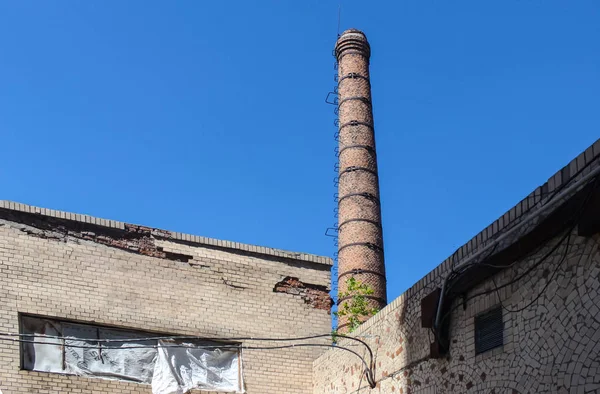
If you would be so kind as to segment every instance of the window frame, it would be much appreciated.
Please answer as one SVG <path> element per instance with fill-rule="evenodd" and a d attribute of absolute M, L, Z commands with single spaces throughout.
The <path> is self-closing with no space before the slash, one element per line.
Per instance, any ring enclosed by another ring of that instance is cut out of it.
<path fill-rule="evenodd" d="M 505 343 L 504 337 L 505 333 L 505 325 L 502 305 L 499 304 L 474 316 L 473 337 L 474 341 L 475 355 L 477 356 L 503 347 Z M 486 328 L 492 330 L 491 335 L 499 331 L 499 343 L 497 337 L 495 340 L 497 341 L 487 345 L 481 343 L 481 330 Z M 489 327 L 483 327 L 480 325 L 489 323 Z"/>
<path fill-rule="evenodd" d="M 155 337 L 158 339 L 152 341 L 158 345 L 159 338 L 164 337 L 178 337 L 177 341 L 199 344 L 204 343 L 209 343 L 213 345 L 219 345 L 228 346 L 227 350 L 237 352 L 239 393 L 243 391 L 242 367 L 242 354 L 241 347 L 242 343 L 230 341 L 218 341 L 210 340 L 202 341 L 193 336 L 182 334 L 177 334 L 153 331 L 93 322 L 42 315 L 18 312 L 18 328 L 21 340 L 30 340 L 26 335 L 30 334 L 25 331 L 24 319 L 34 319 L 40 321 L 48 321 L 61 324 L 61 331 L 60 336 L 64 337 L 64 325 L 79 325 L 96 330 L 99 340 L 101 330 L 114 331 L 122 331 L 126 339 L 130 334 L 139 335 L 144 338 L 150 338 Z M 65 370 L 66 360 L 65 362 L 66 353 L 64 344 L 65 340 L 62 340 L 62 371 L 42 371 L 31 368 L 25 368 L 25 346 L 31 344 L 23 341 L 19 341 L 19 370 L 23 371 L 68 376 L 83 376 L 76 373 L 70 373 Z M 145 385 L 149 385 L 150 383 L 118 378 L 119 377 L 109 378 L 104 376 L 91 374 L 88 378 L 95 378 L 115 380 L 119 382 L 134 383 Z M 98 343 L 98 350 L 102 349 L 101 343 Z M 83 341 L 91 339 L 81 338 Z M 237 349 L 230 346 L 237 346 Z"/>

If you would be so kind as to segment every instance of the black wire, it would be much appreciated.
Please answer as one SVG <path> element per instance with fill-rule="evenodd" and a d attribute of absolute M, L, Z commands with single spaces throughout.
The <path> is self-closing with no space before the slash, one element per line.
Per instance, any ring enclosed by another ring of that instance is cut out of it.
<path fill-rule="evenodd" d="M 522 259 L 529 255 L 533 255 L 540 251 L 539 250 L 543 248 L 544 244 L 539 245 L 536 249 L 531 252 L 524 255 L 520 255 L 516 257 L 514 262 L 508 265 L 497 265 L 486 263 L 485 262 L 493 253 L 497 248 L 499 244 L 496 243 L 489 254 L 484 258 L 476 262 L 472 262 L 461 267 L 459 271 L 453 271 L 459 274 L 463 273 L 469 268 L 475 265 L 488 267 L 502 269 L 510 268 L 520 263 Z M 570 219 L 566 219 L 562 226 L 566 226 Z M 518 246 L 519 239 L 515 242 Z"/>
<path fill-rule="evenodd" d="M 509 268 L 519 263 L 524 256 L 517 257 L 512 264 L 502 266 L 484 263 L 493 253 L 498 246 L 497 242 L 490 253 L 485 258 L 481 259 L 476 262 L 472 262 L 462 267 L 457 271 L 454 270 L 455 261 L 455 257 L 460 249 L 459 247 L 452 255 L 452 260 L 451 271 L 448 276 L 449 278 L 456 273 L 462 273 L 468 268 L 474 265 L 478 265 L 502 269 Z M 550 195 L 543 205 L 545 205 L 557 195 L 559 191 L 563 189 L 567 184 L 562 185 Z M 583 208 L 587 203 L 593 191 L 593 187 L 592 189 L 584 201 L 580 210 L 579 215 L 583 214 Z M 571 178 L 576 177 L 591 164 L 588 164 L 575 173 Z M 529 254 L 530 255 L 537 253 L 544 245 L 540 245 L 537 249 Z M 594 183 L 595 187 L 598 182 L 598 177 L 588 183 L 590 184 Z M 600 157 L 598 154 L 593 160 Z M 568 218 L 564 224 L 565 226 L 568 222 Z M 518 240 L 516 242 L 518 245 Z M 530 197 L 534 198 L 535 196 Z"/>
<path fill-rule="evenodd" d="M 466 271 L 466 269 L 474 265 L 486 265 L 483 262 L 493 255 L 498 246 L 498 243 L 495 243 L 491 250 L 487 253 L 485 257 L 478 259 L 476 262 L 470 263 L 459 269 L 458 271 L 454 270 L 454 261 L 452 264 L 452 271 L 448 275 L 446 281 L 450 283 L 450 286 L 445 289 L 445 294 L 450 294 L 452 287 L 457 283 L 452 283 L 452 279 L 458 277 Z M 440 344 L 442 343 L 438 331 L 433 328 L 432 329 L 433 334 Z M 440 326 L 443 325 L 446 315 L 440 320 Z M 458 250 L 454 253 L 458 253 Z M 455 254 L 453 254 L 453 260 Z M 455 309 L 451 310 L 454 311 Z"/>
<path fill-rule="evenodd" d="M 535 264 L 527 270 L 522 274 L 505 284 L 501 286 L 494 289 L 487 290 L 472 294 L 471 296 L 464 298 L 460 304 L 452 308 L 444 314 L 440 320 L 439 327 L 442 328 L 446 320 L 450 315 L 460 308 L 467 302 L 479 296 L 487 295 L 502 288 L 506 287 L 514 283 L 523 277 L 541 264 L 556 251 L 557 248 L 561 245 L 565 238 L 563 238 L 545 255 Z M 440 344 L 447 348 L 447 346 L 443 344 L 443 341 L 440 335 L 440 329 L 433 331 L 438 342 Z"/>
<path fill-rule="evenodd" d="M 308 336 L 284 338 L 254 337 L 214 337 L 192 336 L 185 336 L 181 335 L 177 336 L 160 336 L 133 338 L 103 339 L 94 339 L 95 342 L 112 343 L 138 342 L 142 341 L 161 340 L 198 340 L 218 342 L 219 341 L 240 341 L 244 340 L 263 341 L 269 341 L 273 342 L 282 341 L 297 341 L 321 338 L 334 336 L 341 338 L 350 339 L 360 343 L 365 346 L 368 347 L 366 343 L 358 338 L 341 334 L 319 334 Z M 21 337 L 33 336 L 34 334 L 25 334 L 18 333 L 0 332 L 0 336 Z M 74 340 L 74 337 L 55 336 L 42 334 L 35 334 L 37 337 L 44 337 L 54 339 Z"/>
<path fill-rule="evenodd" d="M 592 195 L 595 190 L 598 183 L 598 178 L 594 178 L 593 185 L 580 207 L 576 215 L 565 221 L 565 225 L 576 216 L 576 218 L 566 232 L 562 239 L 547 253 L 536 263 L 520 275 L 514 278 L 510 281 L 494 289 L 487 290 L 473 294 L 471 296 L 464 298 L 461 304 L 463 304 L 481 295 L 487 295 L 493 292 L 506 287 L 518 281 L 538 267 L 556 251 L 564 241 L 570 242 L 570 238 L 572 233 L 582 216 Z M 439 327 L 442 327 L 447 318 L 462 305 L 458 305 L 449 310 L 440 320 Z M 450 280 L 451 275 L 457 276 L 462 273 L 464 273 L 466 268 L 478 263 L 471 263 L 464 267 L 461 267 L 461 271 L 453 271 L 448 275 L 448 280 Z M 541 292 L 536 298 L 534 302 L 542 295 L 549 285 L 550 281 L 549 281 Z M 439 330 L 435 330 L 434 332 L 439 343 L 442 344 L 442 342 L 439 334 Z M 518 261 L 520 262 L 521 258 L 509 266 L 513 266 Z M 447 294 L 450 294 L 451 287 L 447 290 Z M 565 253 L 565 257 L 568 250 L 568 244 Z M 562 264 L 562 260 L 557 267 L 558 268 Z M 526 306 L 528 307 L 534 303 L 533 302 Z M 479 263 L 482 265 L 487 265 L 484 263 Z M 494 266 L 490 264 L 486 264 L 492 267 Z M 508 265 L 501 268 L 509 267 Z"/>
<path fill-rule="evenodd" d="M 316 344 L 301 343 L 297 344 L 272 346 L 242 346 L 236 345 L 208 346 L 192 346 L 198 349 L 215 348 L 230 348 L 246 350 L 273 350 L 294 348 L 301 347 L 324 347 L 343 350 L 351 353 L 360 359 L 365 369 L 365 375 L 371 387 L 374 387 L 374 383 L 372 368 L 360 354 L 353 350 L 345 347 L 332 344 Z M 61 346 L 73 348 L 93 349 L 97 349 L 99 346 L 93 346 L 75 345 L 64 343 L 44 342 L 21 339 L 9 338 L 4 338 L 0 337 L 0 341 L 5 341 L 23 343 Z M 117 348 L 111 348 L 111 350 L 140 349 L 149 348 L 153 349 L 166 348 L 190 348 L 191 346 L 181 344 L 183 345 L 153 345 L 131 346 L 124 346 Z M 78 340 L 72 338 L 70 340 Z"/>
<path fill-rule="evenodd" d="M 508 312 L 512 313 L 516 313 L 521 312 L 529 307 L 535 303 L 542 295 L 546 290 L 554 278 L 555 274 L 557 273 L 559 269 L 566 259 L 568 252 L 570 248 L 570 233 L 567 240 L 565 248 L 565 252 L 544 287 L 534 299 L 530 303 L 523 307 L 518 309 L 510 309 L 504 306 L 499 293 L 499 289 L 496 284 L 495 280 L 492 276 L 492 281 L 494 285 L 501 307 Z"/>
<path fill-rule="evenodd" d="M 497 288 L 500 289 L 506 287 L 518 281 L 531 272 L 536 268 L 544 261 L 550 257 L 560 246 L 565 240 L 569 243 L 572 233 L 576 227 L 584 213 L 588 203 L 594 191 L 597 182 L 595 180 L 594 185 L 582 203 L 580 208 L 572 225 L 566 230 L 565 234 L 561 240 L 546 254 L 542 258 L 542 259 L 528 269 L 522 274 L 514 278 L 509 282 Z M 471 299 L 478 294 L 474 294 L 469 298 L 467 300 Z M 485 292 L 485 294 L 489 294 L 492 290 Z M 564 224 L 565 224 L 569 221 L 567 220 Z M 484 293 L 479 293 L 480 295 Z"/>
<path fill-rule="evenodd" d="M 524 277 L 531 272 L 554 254 L 562 244 L 565 240 L 570 239 L 571 233 L 575 226 L 571 226 L 565 233 L 565 236 L 559 240 L 559 242 L 537 262 L 521 274 L 514 278 L 510 281 L 504 284 L 497 289 L 500 289 L 506 287 L 518 281 Z M 473 294 L 473 295 L 465 300 L 465 302 L 479 295 L 486 295 L 492 292 L 492 290 L 486 290 L 488 291 Z M 513 263 L 511 266 L 515 264 Z"/>
<path fill-rule="evenodd" d="M 547 254 L 543 256 L 541 260 L 525 271 L 522 275 L 518 276 L 511 281 L 499 287 L 498 290 L 516 282 L 532 271 L 555 252 L 566 239 L 569 243 L 573 231 L 581 218 L 594 191 L 598 180 L 594 181 L 594 185 L 582 203 L 582 204 L 577 213 L 575 220 L 573 220 L 573 224 L 567 229 L 564 236 Z M 467 301 L 478 295 L 488 294 L 492 291 L 488 291 L 472 295 L 465 301 Z M 502 267 L 484 263 L 481 263 L 481 265 L 497 268 L 502 268 Z M 504 267 L 510 267 L 516 264 L 521 259 L 518 259 L 510 265 Z M 563 224 L 565 225 L 569 222 L 568 218 Z"/>
<path fill-rule="evenodd" d="M 536 268 L 551 256 L 560 246 L 566 238 L 570 236 L 571 229 L 566 232 L 566 236 L 564 237 L 547 253 L 536 263 L 529 268 L 520 275 L 514 278 L 510 281 L 502 285 L 497 288 L 498 290 L 508 286 L 516 282 L 521 279 Z M 465 298 L 462 302 L 463 304 L 479 296 L 487 295 L 495 291 L 494 289 L 490 289 L 475 293 L 470 296 Z M 449 316 L 452 313 L 463 305 L 457 305 L 445 314 L 440 321 L 440 326 L 442 326 L 444 322 Z"/>
<path fill-rule="evenodd" d="M 222 341 L 266 341 L 273 342 L 302 341 L 320 338 L 331 337 L 348 339 L 359 343 L 365 347 L 369 353 L 369 357 L 373 362 L 373 353 L 369 346 L 366 342 L 355 337 L 339 334 L 333 334 L 320 334 L 300 337 L 282 338 L 246 337 L 220 337 L 182 336 L 160 336 L 140 338 L 108 339 L 94 339 L 94 342 L 110 344 L 111 343 L 118 343 L 137 342 L 159 340 L 186 340 L 190 341 L 194 340 L 211 341 L 215 342 Z M 44 335 L 46 334 L 39 334 L 38 337 L 62 340 L 78 340 L 75 338 L 71 337 Z M 34 334 L 23 334 L 0 332 L 0 336 L 17 337 L 30 337 Z M 222 347 L 228 345 L 216 345 L 212 347 Z"/>
<path fill-rule="evenodd" d="M 93 342 L 100 343 L 117 343 L 138 342 L 154 340 L 208 340 L 212 341 L 221 340 L 239 340 L 272 341 L 277 342 L 306 340 L 327 337 L 332 337 L 349 339 L 360 343 L 365 347 L 369 354 L 369 363 L 361 356 L 356 352 L 346 347 L 332 344 L 315 344 L 303 343 L 286 345 L 268 346 L 246 346 L 238 344 L 207 345 L 193 346 L 192 348 L 205 349 L 221 348 L 232 349 L 255 350 L 268 350 L 285 349 L 299 347 L 324 347 L 338 349 L 347 351 L 357 356 L 361 361 L 365 368 L 365 375 L 371 387 L 375 387 L 375 383 L 373 371 L 374 365 L 374 360 L 372 351 L 367 343 L 357 338 L 340 334 L 321 334 L 305 337 L 283 338 L 259 338 L 247 337 L 225 338 L 212 338 L 180 336 L 116 339 L 94 339 Z M 64 346 L 74 348 L 95 349 L 99 346 L 81 345 L 77 345 L 65 343 L 43 342 L 33 340 L 21 339 L 21 337 L 32 337 L 36 334 L 26 334 L 4 333 L 0 333 L 0 341 Z M 156 349 L 161 348 L 190 348 L 192 346 L 181 344 L 179 345 L 150 345 L 122 346 L 118 348 L 111 348 L 111 350 L 139 349 L 148 348 Z M 79 338 L 54 336 L 40 334 L 36 336 L 48 339 L 79 341 Z M 8 336 L 13 338 L 4 338 Z M 16 340 L 14 337 L 20 337 Z"/>
<path fill-rule="evenodd" d="M 469 267 L 476 265 L 483 264 L 481 262 L 486 260 L 493 255 L 498 246 L 498 243 L 495 243 L 491 249 L 486 255 L 486 256 L 479 259 L 462 267 L 459 267 L 459 270 L 455 270 L 454 267 L 455 262 L 454 261 L 454 256 L 458 254 L 459 247 L 452 256 L 453 263 L 452 261 L 451 271 L 448 275 L 447 280 L 448 282 L 455 277 L 462 273 Z M 447 288 L 445 292 L 449 292 L 452 286 L 452 283 L 451 287 Z"/>

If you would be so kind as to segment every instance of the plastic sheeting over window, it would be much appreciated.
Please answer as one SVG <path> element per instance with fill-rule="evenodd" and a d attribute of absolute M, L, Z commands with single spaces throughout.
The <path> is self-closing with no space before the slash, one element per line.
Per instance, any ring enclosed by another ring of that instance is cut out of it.
<path fill-rule="evenodd" d="M 21 316 L 21 330 L 25 340 L 35 343 L 22 343 L 22 368 L 29 370 L 122 380 L 140 383 L 152 384 L 153 394 L 183 394 L 194 388 L 227 392 L 242 392 L 241 358 L 238 349 L 227 348 L 221 349 L 214 343 L 200 343 L 196 341 L 175 341 L 141 340 L 153 336 L 147 333 L 115 329 L 106 327 L 66 322 L 34 317 Z M 127 342 L 107 342 L 100 340 L 128 339 Z M 65 337 L 60 339 L 51 337 Z"/>
<path fill-rule="evenodd" d="M 176 343 L 169 341 L 159 341 L 158 356 L 155 364 L 154 375 L 152 384 L 153 394 L 183 394 L 194 388 L 231 392 L 237 392 L 240 386 L 239 352 L 230 350 L 212 349 L 209 350 L 195 347 L 190 343 L 182 344 L 186 347 L 171 347 Z"/>

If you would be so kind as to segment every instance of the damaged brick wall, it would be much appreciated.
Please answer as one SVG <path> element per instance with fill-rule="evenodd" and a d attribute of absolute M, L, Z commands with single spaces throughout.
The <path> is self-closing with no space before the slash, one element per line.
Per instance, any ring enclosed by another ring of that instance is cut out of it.
<path fill-rule="evenodd" d="M 295 277 L 288 276 L 281 281 L 277 283 L 273 289 L 274 292 L 292 294 L 290 295 L 298 296 L 307 304 L 314 308 L 325 310 L 330 314 L 333 301 L 329 294 L 329 289 L 325 286 L 317 285 L 308 283 L 304 283 Z"/>
<path fill-rule="evenodd" d="M 19 332 L 19 313 L 162 333 L 219 337 L 292 337 L 331 332 L 331 322 L 326 291 L 330 283 L 330 264 L 291 258 L 292 254 L 272 250 L 265 254 L 220 246 L 210 246 L 181 239 L 173 239 L 175 233 L 142 226 L 126 225 L 116 228 L 0 208 L 0 324 L 2 331 Z M 243 356 L 245 391 L 250 394 L 274 393 L 307 394 L 312 391 L 312 362 L 322 353 L 323 347 L 260 351 L 244 351 Z M 4 394 L 29 393 L 98 393 L 151 394 L 150 386 L 123 382 L 20 370 L 19 344 L 0 340 L 0 389 Z M 274 286 L 286 277 L 297 278 L 298 296 L 274 293 Z M 265 343 L 247 341 L 248 346 L 264 346 Z M 299 302 L 298 297 L 305 297 L 308 301 Z"/>
<path fill-rule="evenodd" d="M 0 219 L 22 224 L 21 231 L 40 238 L 66 242 L 70 238 L 91 241 L 108 246 L 143 255 L 177 261 L 187 262 L 192 256 L 188 256 L 167 252 L 156 246 L 155 239 L 172 239 L 171 233 L 167 231 L 133 224 L 125 224 L 124 229 L 118 229 L 40 215 L 14 211 L 6 209 L 0 209 Z"/>

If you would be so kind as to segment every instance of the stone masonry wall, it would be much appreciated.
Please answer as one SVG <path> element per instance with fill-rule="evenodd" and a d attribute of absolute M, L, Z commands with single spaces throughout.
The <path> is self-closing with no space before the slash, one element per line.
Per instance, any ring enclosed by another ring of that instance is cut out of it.
<path fill-rule="evenodd" d="M 152 233 L 151 229 L 137 228 L 132 232 L 143 235 L 129 235 L 126 227 L 117 225 L 115 232 L 99 228 L 69 228 L 69 220 L 56 222 L 42 215 L 33 216 L 14 210 L 0 209 L 0 332 L 18 332 L 18 312 L 162 333 L 224 337 L 252 336 L 257 337 L 289 337 L 329 332 L 331 319 L 327 294 L 330 282 L 330 263 L 327 259 L 301 255 L 302 259 L 293 259 L 291 254 L 259 253 L 260 249 L 242 251 L 239 243 L 228 247 L 197 245 L 184 239 Z M 322 351 L 319 347 L 262 351 L 243 351 L 244 379 L 248 393 L 291 393 L 306 394 L 312 391 L 312 363 Z M 20 370 L 19 344 L 0 340 L 0 389 L 4 394 L 27 393 L 152 393 L 149 385 Z M 294 291 L 275 291 L 276 286 L 289 277 L 296 287 Z"/>
<path fill-rule="evenodd" d="M 435 359 L 429 358 L 429 344 L 434 341 L 430 329 L 421 327 L 420 299 L 441 285 L 446 272 L 441 270 L 429 275 L 358 329 L 356 335 L 370 344 L 375 354 L 377 388 L 370 389 L 362 376 L 363 370 L 357 357 L 338 350 L 329 350 L 314 363 L 314 394 L 371 393 L 497 393 L 600 393 L 600 236 L 580 237 L 574 232 L 570 238 L 568 248 L 564 242 L 549 259 L 519 281 L 502 290 L 468 301 L 466 311 L 460 306 L 461 300 L 455 301 L 453 307 L 459 306 L 451 315 L 450 350 L 447 358 Z M 504 346 L 476 355 L 474 344 L 474 316 L 488 310 L 501 302 L 503 306 Z M 553 239 L 534 254 L 494 277 L 495 284 L 500 285 L 523 273 L 549 251 L 559 240 Z M 522 311 L 544 288 L 558 264 L 561 264 L 551 282 L 540 298 Z M 491 280 L 473 289 L 469 294 L 492 288 Z M 364 350 L 352 344 L 352 349 L 364 355 Z"/>

